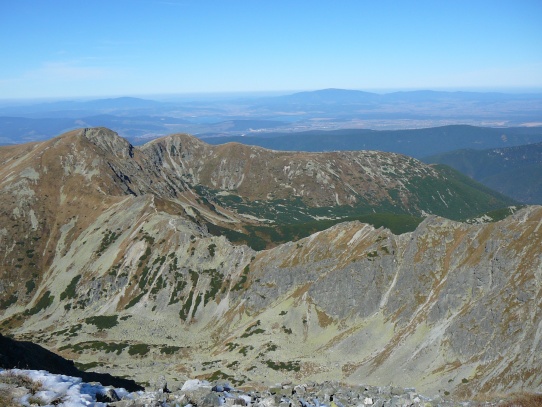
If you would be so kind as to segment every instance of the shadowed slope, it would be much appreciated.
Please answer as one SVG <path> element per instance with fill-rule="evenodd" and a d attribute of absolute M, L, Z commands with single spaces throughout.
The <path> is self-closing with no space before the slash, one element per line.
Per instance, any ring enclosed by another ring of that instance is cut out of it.
<path fill-rule="evenodd" d="M 83 378 L 82 379 L 87 382 L 99 382 L 105 386 L 122 387 L 129 391 L 133 391 L 144 390 L 144 388 L 133 381 L 128 379 L 119 378 L 106 373 L 83 372 L 76 368 L 73 362 L 62 357 L 36 344 L 25 341 L 17 341 L 0 334 L 0 367 L 6 369 L 17 368 L 21 369 L 44 370 L 54 374 L 59 374 Z"/>

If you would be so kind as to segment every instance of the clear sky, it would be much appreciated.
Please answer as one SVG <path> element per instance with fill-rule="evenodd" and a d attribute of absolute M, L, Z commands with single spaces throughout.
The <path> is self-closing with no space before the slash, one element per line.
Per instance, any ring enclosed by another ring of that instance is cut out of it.
<path fill-rule="evenodd" d="M 328 0 L 90 0 L 0 0 L 0 99 L 19 98 L 107 96 L 217 92 L 281 91 L 338 88 L 369 90 L 430 89 L 542 89 L 542 0 L 437 0 L 427 1 L 405 0 Z"/>

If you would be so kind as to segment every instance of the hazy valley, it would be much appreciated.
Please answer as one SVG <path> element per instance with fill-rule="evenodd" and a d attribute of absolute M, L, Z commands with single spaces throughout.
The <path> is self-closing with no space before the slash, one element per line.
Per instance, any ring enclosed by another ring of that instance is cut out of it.
<path fill-rule="evenodd" d="M 104 126 L 112 129 L 135 145 L 144 143 L 154 138 L 178 132 L 187 132 L 202 138 L 229 137 L 250 137 L 255 139 L 252 143 L 264 143 L 266 138 L 281 135 L 289 136 L 308 131 L 317 131 L 324 135 L 331 131 L 339 131 L 340 135 L 367 135 L 367 130 L 404 130 L 459 125 L 500 128 L 520 127 L 526 135 L 538 135 L 537 141 L 542 141 L 539 128 L 542 123 L 542 95 L 538 93 L 516 94 L 483 92 L 406 91 L 380 94 L 355 90 L 337 89 L 324 89 L 315 91 L 294 93 L 276 96 L 241 95 L 219 96 L 163 96 L 157 100 L 129 97 L 87 100 L 38 101 L 26 103 L 0 100 L 0 145 L 44 140 L 75 128 Z M 396 152 L 421 157 L 450 150 L 470 147 L 465 144 L 442 150 L 421 153 L 383 148 L 377 140 L 365 137 L 367 145 L 347 144 L 322 143 L 321 148 L 333 150 L 373 149 Z M 308 142 L 301 149 L 311 148 L 317 148 L 318 144 Z M 509 145 L 528 144 L 524 142 L 517 143 L 510 137 Z M 500 147 L 502 145 L 483 145 L 478 148 Z M 403 143 L 413 141 L 411 132 Z M 299 146 L 287 148 L 300 150 Z M 454 139 L 445 139 L 449 144 Z M 469 142 L 477 141 L 475 136 Z"/>

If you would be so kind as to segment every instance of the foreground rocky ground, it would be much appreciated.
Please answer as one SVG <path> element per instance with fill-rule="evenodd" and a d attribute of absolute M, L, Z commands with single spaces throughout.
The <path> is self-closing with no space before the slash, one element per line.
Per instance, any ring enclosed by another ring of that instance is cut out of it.
<path fill-rule="evenodd" d="M 0 371 L 0 406 L 5 407 L 27 406 L 106 407 L 242 407 L 246 406 L 261 407 L 345 407 L 352 406 L 391 407 L 408 406 L 425 407 L 472 406 L 533 407 L 542 405 L 542 395 L 515 395 L 489 401 L 460 401 L 441 396 L 425 397 L 412 388 L 401 388 L 389 386 L 378 387 L 365 385 L 347 386 L 335 381 L 319 383 L 294 384 L 290 382 L 281 383 L 271 387 L 236 389 L 227 383 L 212 383 L 195 379 L 186 381 L 179 389 L 169 389 L 166 381 L 162 376 L 152 384 L 153 390 L 130 392 L 122 388 L 105 387 L 98 383 L 85 383 L 79 378 L 69 376 L 52 374 L 45 371 L 11 369 Z"/>

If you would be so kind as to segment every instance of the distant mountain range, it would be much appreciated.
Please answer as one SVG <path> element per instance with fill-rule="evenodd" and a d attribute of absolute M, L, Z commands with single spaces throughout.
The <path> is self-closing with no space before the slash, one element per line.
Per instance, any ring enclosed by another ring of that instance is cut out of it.
<path fill-rule="evenodd" d="M 351 129 L 328 131 L 311 131 L 291 133 L 271 132 L 261 136 L 210 137 L 203 139 L 209 144 L 223 144 L 229 142 L 235 142 L 283 151 L 307 151 L 312 152 L 358 150 L 374 150 L 399 153 L 418 158 L 459 149 L 479 149 L 496 148 L 521 145 L 542 142 L 542 127 L 526 128 L 493 128 L 462 125 L 452 125 L 432 128 L 409 130 L 385 130 L 379 131 L 358 129 Z"/>
<path fill-rule="evenodd" d="M 372 103 L 397 103 L 458 101 L 463 102 L 489 102 L 529 100 L 538 100 L 542 98 L 542 94 L 536 93 L 513 94 L 494 92 L 434 91 L 429 90 L 407 91 L 392 92 L 383 94 L 356 90 L 351 90 L 330 88 L 321 90 L 300 92 L 293 94 L 263 99 L 269 103 L 314 104 L 318 105 L 323 104 L 349 104 Z"/>
<path fill-rule="evenodd" d="M 76 118 L 50 117 L 40 118 L 12 117 L 8 116 L 0 117 L 0 145 L 10 145 L 36 141 L 43 141 L 49 139 L 53 136 L 74 129 L 84 127 L 104 126 L 117 129 L 121 133 L 128 134 L 133 138 L 153 134 L 160 134 L 169 129 L 183 128 L 191 124 L 187 120 L 171 117 L 142 115 L 138 116 L 123 116 L 107 114 L 97 114 Z"/>
<path fill-rule="evenodd" d="M 456 92 L 416 91 L 381 94 L 353 90 L 335 89 L 325 89 L 316 91 L 295 93 L 290 95 L 270 97 L 186 101 L 182 100 L 165 102 L 129 97 L 76 101 L 60 101 L 44 103 L 11 104 L 4 102 L 0 109 L 0 144 L 15 144 L 23 142 L 44 140 L 62 132 L 84 126 L 108 126 L 135 144 L 142 144 L 150 139 L 177 132 L 196 134 L 201 137 L 246 135 L 259 137 L 274 132 L 290 133 L 311 130 L 326 130 L 362 129 L 388 130 L 439 127 L 450 124 L 466 124 L 484 127 L 497 127 L 540 126 L 542 122 L 542 94 L 520 94 Z"/>
<path fill-rule="evenodd" d="M 435 162 L 444 162 L 477 180 L 522 202 L 539 204 L 541 187 L 535 178 L 524 174 L 540 174 L 537 164 L 515 161 L 513 169 L 508 153 L 504 153 L 508 161 L 497 163 L 499 156 L 492 157 L 492 164 L 476 155 L 474 150 L 499 149 L 533 144 L 542 142 L 542 95 L 464 92 L 417 91 L 382 94 L 342 89 L 326 89 L 274 97 L 221 100 L 175 101 L 165 102 L 129 97 L 76 101 L 60 101 L 45 103 L 9 105 L 0 107 L 0 145 L 9 145 L 46 140 L 60 133 L 83 127 L 107 127 L 115 130 L 135 145 L 141 144 L 166 134 L 178 132 L 195 134 L 210 144 L 222 144 L 234 142 L 277 150 L 316 152 L 372 150 L 398 153 L 421 159 L 432 156 Z M 408 126 L 423 127 L 429 124 L 451 121 L 485 123 L 484 127 L 461 124 L 401 130 L 375 130 L 349 127 L 395 127 Z M 440 157 L 433 157 L 457 150 L 473 150 Z M 481 162 L 487 162 L 487 169 L 478 171 L 474 169 Z M 523 124 L 519 127 L 508 127 L 512 123 Z"/>
<path fill-rule="evenodd" d="M 99 111 L 101 112 L 108 111 L 148 109 L 163 108 L 169 104 L 152 100 L 130 97 L 120 97 L 118 98 L 113 98 L 89 100 L 85 101 L 70 100 L 21 105 L 0 107 L 0 115 L 4 116 L 15 115 L 56 115 L 60 112 L 66 112 L 69 118 L 75 114 L 84 114 Z M 67 112 L 77 112 L 70 115 Z"/>
<path fill-rule="evenodd" d="M 446 164 L 491 188 L 524 203 L 531 204 L 542 204 L 542 143 L 528 145 L 480 150 L 459 150 L 432 156 L 424 159 L 425 162 Z"/>

